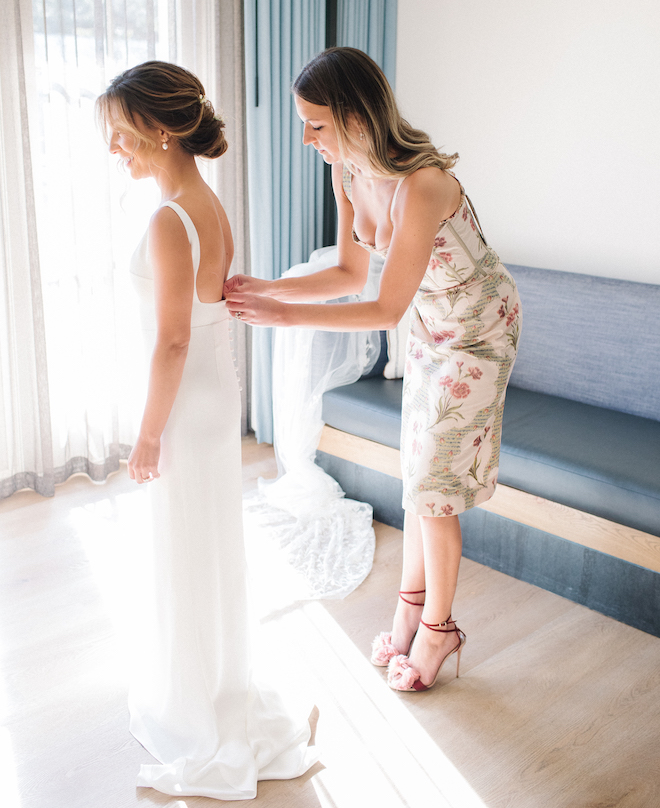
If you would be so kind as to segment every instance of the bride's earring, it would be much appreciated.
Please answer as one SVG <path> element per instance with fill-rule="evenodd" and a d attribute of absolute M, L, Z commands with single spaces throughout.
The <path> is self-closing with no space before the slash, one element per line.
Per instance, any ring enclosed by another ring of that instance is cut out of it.
<path fill-rule="evenodd" d="M 168 145 L 167 142 L 164 141 L 162 144 L 162 148 L 163 150 L 167 150 L 168 149 Z"/>

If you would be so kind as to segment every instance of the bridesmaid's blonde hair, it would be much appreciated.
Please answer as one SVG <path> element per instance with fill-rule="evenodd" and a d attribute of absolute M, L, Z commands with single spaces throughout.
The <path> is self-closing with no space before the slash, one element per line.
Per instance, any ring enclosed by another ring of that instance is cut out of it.
<path fill-rule="evenodd" d="M 96 101 L 96 111 L 99 122 L 106 133 L 108 129 L 118 126 L 136 138 L 136 149 L 141 146 L 148 151 L 154 151 L 161 145 L 156 139 L 147 137 L 136 127 L 136 114 L 150 127 L 166 131 L 190 154 L 212 158 L 220 157 L 227 150 L 227 142 L 224 135 L 224 123 L 207 98 L 202 83 L 193 73 L 175 64 L 152 60 L 129 69 L 113 79 L 108 88 Z"/>
<path fill-rule="evenodd" d="M 434 166 L 443 169 L 451 168 L 458 159 L 458 154 L 447 155 L 438 151 L 425 132 L 414 128 L 400 115 L 392 90 L 382 70 L 367 54 L 355 48 L 335 47 L 324 51 L 309 62 L 296 79 L 292 87 L 294 94 L 309 103 L 330 108 L 336 128 L 340 155 L 344 163 L 350 164 L 350 152 L 365 155 L 374 176 L 386 178 L 406 176 L 423 167 Z M 357 136 L 350 124 L 352 118 L 359 123 L 360 132 Z"/>

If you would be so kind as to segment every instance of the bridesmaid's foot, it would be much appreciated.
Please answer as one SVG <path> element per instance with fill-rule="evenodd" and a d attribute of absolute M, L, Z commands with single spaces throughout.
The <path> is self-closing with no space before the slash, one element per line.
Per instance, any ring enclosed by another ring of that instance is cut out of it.
<path fill-rule="evenodd" d="M 404 654 L 408 652 L 418 628 L 422 610 L 424 605 L 423 598 L 425 590 L 416 591 L 400 591 L 394 618 L 392 632 L 382 632 L 373 640 L 371 660 L 372 664 L 383 667 L 388 665 L 390 659 L 399 654 Z"/>
<path fill-rule="evenodd" d="M 444 662 L 456 652 L 462 651 L 462 646 L 465 642 L 465 635 L 457 627 L 454 621 L 450 618 L 446 623 L 426 625 L 432 630 L 424 630 L 417 634 L 409 654 L 406 656 L 404 668 L 411 669 L 418 675 L 419 683 L 414 689 L 425 689 L 432 686 Z M 399 680 L 402 672 L 401 666 L 395 666 L 394 661 L 390 667 L 389 684 L 396 689 L 410 689 L 410 682 L 401 687 Z M 456 674 L 458 677 L 458 665 Z"/>

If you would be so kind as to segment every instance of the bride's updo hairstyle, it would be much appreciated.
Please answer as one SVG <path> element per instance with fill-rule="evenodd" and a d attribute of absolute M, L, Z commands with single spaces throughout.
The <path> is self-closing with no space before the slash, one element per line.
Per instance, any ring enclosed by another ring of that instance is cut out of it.
<path fill-rule="evenodd" d="M 434 166 L 444 169 L 451 168 L 458 159 L 458 154 L 449 155 L 441 153 L 434 146 L 425 132 L 414 128 L 400 115 L 392 90 L 382 70 L 368 55 L 358 49 L 347 47 L 334 47 L 323 51 L 305 66 L 293 84 L 292 91 L 301 99 L 311 104 L 329 107 L 335 124 L 340 155 L 345 164 L 350 165 L 350 153 L 364 155 L 375 177 L 386 178 L 406 176 L 423 167 Z M 352 116 L 358 121 L 359 133 L 350 125 Z"/>
<path fill-rule="evenodd" d="M 162 146 L 159 140 L 146 137 L 136 126 L 137 115 L 150 127 L 166 131 L 175 139 L 181 148 L 192 155 L 214 158 L 221 156 L 227 150 L 227 143 L 223 132 L 225 125 L 220 116 L 216 114 L 211 103 L 206 97 L 203 85 L 195 75 L 178 65 L 160 61 L 149 61 L 125 71 L 114 79 L 105 92 L 96 101 L 97 116 L 104 131 L 119 126 L 136 138 L 136 149 L 141 146 L 154 152 Z"/>

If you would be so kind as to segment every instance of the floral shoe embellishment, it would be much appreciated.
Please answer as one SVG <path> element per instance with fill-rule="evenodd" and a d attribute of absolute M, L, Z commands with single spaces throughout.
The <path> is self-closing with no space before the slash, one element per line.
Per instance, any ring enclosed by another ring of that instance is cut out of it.
<path fill-rule="evenodd" d="M 396 655 L 390 660 L 388 670 L 388 682 L 392 687 L 392 683 L 396 683 L 396 689 L 405 691 L 413 689 L 414 684 L 418 681 L 421 681 L 421 673 L 410 664 L 406 655 Z"/>
<path fill-rule="evenodd" d="M 382 632 L 372 641 L 371 663 L 377 666 L 386 667 L 392 658 L 399 655 L 399 651 L 392 645 L 392 637 L 390 632 Z"/>

